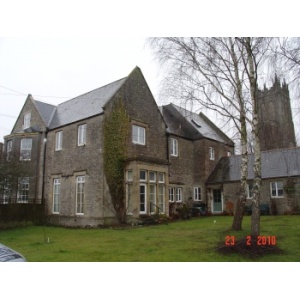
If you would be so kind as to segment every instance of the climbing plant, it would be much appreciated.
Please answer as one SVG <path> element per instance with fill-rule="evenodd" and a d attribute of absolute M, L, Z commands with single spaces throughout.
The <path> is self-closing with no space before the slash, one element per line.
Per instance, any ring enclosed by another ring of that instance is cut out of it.
<path fill-rule="evenodd" d="M 126 219 L 126 209 L 124 183 L 124 171 L 125 161 L 127 154 L 127 141 L 129 129 L 129 118 L 126 112 L 122 99 L 120 99 L 114 103 L 111 111 L 105 114 L 104 125 L 104 170 L 112 201 L 113 208 L 116 216 L 120 224 L 125 223 Z"/>

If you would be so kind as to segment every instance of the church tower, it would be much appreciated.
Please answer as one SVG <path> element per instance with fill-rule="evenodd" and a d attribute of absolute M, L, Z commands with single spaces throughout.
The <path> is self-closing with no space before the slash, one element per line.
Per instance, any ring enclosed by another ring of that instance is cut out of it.
<path fill-rule="evenodd" d="M 296 141 L 291 109 L 288 85 L 284 81 L 282 84 L 275 74 L 275 79 L 272 87 L 268 88 L 264 87 L 264 89 L 258 91 L 259 105 L 260 134 L 261 151 L 282 148 L 290 148 L 296 146 Z"/>

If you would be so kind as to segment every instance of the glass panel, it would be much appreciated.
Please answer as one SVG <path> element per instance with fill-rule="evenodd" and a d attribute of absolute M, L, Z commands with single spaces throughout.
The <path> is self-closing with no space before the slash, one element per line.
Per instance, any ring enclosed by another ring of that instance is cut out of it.
<path fill-rule="evenodd" d="M 141 213 L 145 213 L 146 211 L 146 185 L 140 185 L 140 211 Z"/>
<path fill-rule="evenodd" d="M 163 185 L 159 185 L 158 188 L 158 203 L 159 211 L 160 213 L 164 213 L 164 187 Z"/>
<path fill-rule="evenodd" d="M 149 197 L 150 203 L 150 213 L 156 211 L 156 185 L 150 185 L 149 188 L 149 196 L 150 198 Z"/>
<path fill-rule="evenodd" d="M 164 173 L 158 173 L 158 180 L 160 183 L 164 183 Z"/>
<path fill-rule="evenodd" d="M 140 181 L 146 181 L 147 177 L 146 172 L 145 170 L 141 170 L 140 173 Z"/>

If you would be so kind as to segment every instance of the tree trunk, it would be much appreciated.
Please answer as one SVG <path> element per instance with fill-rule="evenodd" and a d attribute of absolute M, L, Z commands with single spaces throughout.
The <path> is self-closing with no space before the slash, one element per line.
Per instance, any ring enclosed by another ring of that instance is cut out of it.
<path fill-rule="evenodd" d="M 253 55 L 251 45 L 251 38 L 247 37 L 246 40 L 246 47 L 248 59 L 249 72 L 248 74 L 250 83 L 250 87 L 252 106 L 253 111 L 252 126 L 252 135 L 254 143 L 254 163 L 253 167 L 254 173 L 254 181 L 252 197 L 252 205 L 251 228 L 251 235 L 254 240 L 260 235 L 260 215 L 259 206 L 260 200 L 261 178 L 261 161 L 260 142 L 258 133 L 259 133 L 258 107 L 256 88 L 257 88 L 257 78 L 256 74 L 255 63 L 253 59 Z"/>
<path fill-rule="evenodd" d="M 242 117 L 241 124 L 241 146 L 242 150 L 241 165 L 241 172 L 240 191 L 240 195 L 238 200 L 236 204 L 233 223 L 232 225 L 232 229 L 235 230 L 242 230 L 242 224 L 245 207 L 246 200 L 247 196 L 247 187 L 248 165 L 248 161 L 247 142 L 247 138 L 246 121 L 244 117 Z"/>

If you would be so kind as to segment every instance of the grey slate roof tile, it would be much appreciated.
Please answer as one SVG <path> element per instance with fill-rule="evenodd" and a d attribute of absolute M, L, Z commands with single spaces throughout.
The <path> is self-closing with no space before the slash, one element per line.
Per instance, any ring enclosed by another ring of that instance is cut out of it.
<path fill-rule="evenodd" d="M 168 132 L 176 135 L 195 140 L 195 139 L 206 138 L 233 145 L 232 140 L 227 136 L 208 119 L 203 113 L 197 114 L 173 104 L 168 105 L 163 107 L 164 117 L 168 126 Z"/>
<path fill-rule="evenodd" d="M 51 120 L 51 118 L 56 108 L 56 106 L 42 102 L 35 100 L 34 99 L 34 103 L 35 105 L 37 110 L 46 126 L 48 127 Z"/>
<path fill-rule="evenodd" d="M 49 128 L 51 129 L 59 127 L 81 120 L 103 113 L 103 107 L 118 90 L 122 85 L 125 82 L 126 78 L 124 78 L 94 90 L 70 100 L 62 103 L 58 105 L 51 121 Z"/>
<path fill-rule="evenodd" d="M 261 153 L 261 159 L 262 179 L 272 178 L 276 178 L 292 176 L 300 176 L 300 148 L 299 148 L 273 150 L 269 151 L 265 151 Z M 217 183 L 238 181 L 240 180 L 240 176 L 241 156 L 230 156 L 221 158 L 216 167 L 208 179 L 206 183 Z M 251 180 L 254 178 L 253 166 L 254 160 L 254 155 L 250 153 L 249 157 L 248 170 L 248 179 Z"/>

